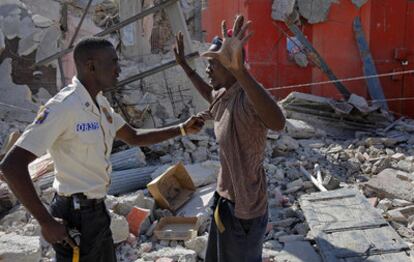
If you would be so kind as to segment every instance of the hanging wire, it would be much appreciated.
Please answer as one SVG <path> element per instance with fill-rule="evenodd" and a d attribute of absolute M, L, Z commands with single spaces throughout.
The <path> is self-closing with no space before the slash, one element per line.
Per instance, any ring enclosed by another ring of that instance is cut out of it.
<path fill-rule="evenodd" d="M 366 76 L 359 76 L 340 79 L 317 82 L 312 82 L 308 83 L 291 85 L 283 86 L 268 88 L 269 91 L 276 90 L 289 89 L 303 87 L 307 87 L 311 86 L 329 84 L 339 82 L 347 82 L 360 80 L 381 77 L 393 76 L 414 73 L 414 70 L 407 70 L 405 71 L 394 72 L 388 73 L 378 74 Z"/>

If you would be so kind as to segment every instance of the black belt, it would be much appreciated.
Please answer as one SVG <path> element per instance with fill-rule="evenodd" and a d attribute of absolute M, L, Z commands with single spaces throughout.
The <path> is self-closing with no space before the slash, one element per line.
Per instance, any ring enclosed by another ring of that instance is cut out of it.
<path fill-rule="evenodd" d="M 73 208 L 73 209 L 77 210 L 83 208 L 90 208 L 99 206 L 104 203 L 105 198 L 93 199 L 89 199 L 82 193 L 77 193 L 70 196 L 63 196 L 56 194 L 56 198 L 57 198 L 64 201 L 70 202 Z"/>

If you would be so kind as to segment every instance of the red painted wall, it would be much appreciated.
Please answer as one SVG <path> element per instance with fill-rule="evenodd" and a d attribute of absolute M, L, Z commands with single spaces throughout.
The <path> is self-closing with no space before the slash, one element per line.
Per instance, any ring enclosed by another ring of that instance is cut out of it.
<path fill-rule="evenodd" d="M 403 70 L 414 69 L 414 1 L 406 0 L 370 0 L 359 9 L 349 1 L 341 1 L 339 5 L 333 3 L 326 22 L 312 25 L 306 23 L 301 29 L 331 68 L 338 78 L 345 78 L 363 75 L 359 52 L 355 40 L 352 24 L 355 17 L 360 15 L 365 34 L 377 67 L 378 73 L 386 73 Z M 268 88 L 275 88 L 288 85 L 324 81 L 328 79 L 321 70 L 313 66 L 302 68 L 289 60 L 286 48 L 286 37 L 281 31 L 289 32 L 282 22 L 273 21 L 271 17 L 271 0 L 230 0 L 226 1 L 208 0 L 208 6 L 203 12 L 203 27 L 207 41 L 221 32 L 220 27 L 221 20 L 226 19 L 230 25 L 236 14 L 240 13 L 253 22 L 252 27 L 254 34 L 247 47 L 249 65 L 254 76 Z M 386 98 L 391 99 L 403 97 L 414 97 L 414 74 L 402 76 L 396 79 L 389 77 L 380 79 Z M 280 99 L 293 91 L 306 92 L 336 98 L 341 97 L 333 84 L 323 85 L 303 88 L 289 89 L 279 89 L 271 92 Z M 390 110 L 398 114 L 402 114 L 414 117 L 414 99 L 404 101 L 389 101 Z M 343 84 L 352 92 L 370 99 L 368 94 L 366 85 L 364 80 L 352 82 L 347 82 Z M 408 65 L 402 65 L 402 61 L 395 59 L 394 53 L 396 48 L 405 48 L 407 56 Z"/>

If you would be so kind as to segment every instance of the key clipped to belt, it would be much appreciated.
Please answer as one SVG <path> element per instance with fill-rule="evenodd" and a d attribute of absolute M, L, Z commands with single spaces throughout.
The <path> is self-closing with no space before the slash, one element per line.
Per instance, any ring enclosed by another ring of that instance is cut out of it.
<path fill-rule="evenodd" d="M 78 196 L 77 195 L 73 195 L 72 197 L 73 205 L 74 210 L 80 210 L 80 200 Z"/>
<path fill-rule="evenodd" d="M 81 233 L 76 229 L 68 229 L 68 233 L 70 238 L 75 242 L 76 245 L 77 246 L 73 248 L 73 253 L 72 262 L 79 262 L 80 254 L 79 245 L 80 247 Z"/>

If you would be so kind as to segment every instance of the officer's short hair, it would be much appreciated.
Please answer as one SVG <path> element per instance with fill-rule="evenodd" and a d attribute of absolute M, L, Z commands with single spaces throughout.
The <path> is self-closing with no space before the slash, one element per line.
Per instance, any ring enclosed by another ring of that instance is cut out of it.
<path fill-rule="evenodd" d="M 103 38 L 97 37 L 87 37 L 78 42 L 74 49 L 74 51 L 73 56 L 76 64 L 91 58 L 96 50 L 112 47 L 114 47 L 113 46 L 111 42 Z"/>

